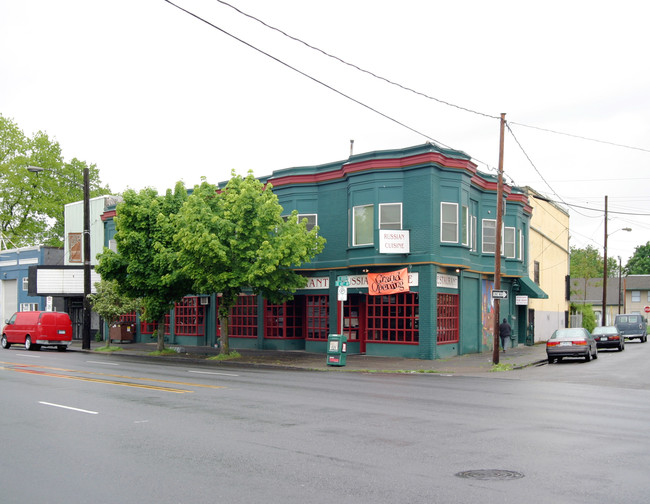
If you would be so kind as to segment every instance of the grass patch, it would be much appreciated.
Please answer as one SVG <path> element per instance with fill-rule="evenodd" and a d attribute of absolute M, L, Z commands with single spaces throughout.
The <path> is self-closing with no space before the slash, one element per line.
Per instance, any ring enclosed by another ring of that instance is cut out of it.
<path fill-rule="evenodd" d="M 223 361 L 234 360 L 241 358 L 241 354 L 237 351 L 233 351 L 227 354 L 220 354 L 213 356 L 209 357 L 207 360 Z"/>
<path fill-rule="evenodd" d="M 493 364 L 492 369 L 491 367 L 490 372 L 497 372 L 510 371 L 514 368 L 512 364 L 506 364 L 500 363 L 498 364 Z"/>
<path fill-rule="evenodd" d="M 148 353 L 148 355 L 153 356 L 159 356 L 174 355 L 178 355 L 178 352 L 175 350 L 166 348 L 161 351 L 155 351 Z"/>
<path fill-rule="evenodd" d="M 112 346 L 104 346 L 96 348 L 95 347 L 95 351 L 100 352 L 111 352 L 122 351 L 123 349 L 122 347 L 116 346 L 110 345 Z"/>

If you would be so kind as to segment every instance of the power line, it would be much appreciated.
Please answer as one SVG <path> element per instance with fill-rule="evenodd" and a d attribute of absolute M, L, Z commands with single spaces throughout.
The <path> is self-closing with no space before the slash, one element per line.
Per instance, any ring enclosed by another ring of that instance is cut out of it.
<path fill-rule="evenodd" d="M 333 55 L 298 38 L 287 33 L 279 28 L 272 26 L 256 17 L 247 13 L 232 5 L 222 0 L 215 0 L 218 2 L 233 9 L 239 13 L 261 24 L 266 27 L 279 33 L 286 37 L 339 62 L 382 81 L 433 101 L 471 113 L 493 119 L 500 119 L 499 117 L 481 112 L 448 102 L 439 98 L 433 97 L 379 75 L 373 72 L 360 67 L 358 65 L 348 62 L 337 56 Z"/>
<path fill-rule="evenodd" d="M 292 66 L 282 60 L 243 40 L 194 13 L 176 4 L 169 0 L 163 0 L 180 10 L 215 29 L 254 50 L 270 58 L 288 68 L 332 91 L 349 100 L 354 102 L 371 111 L 417 134 L 451 150 L 453 148 L 443 143 L 388 115 L 350 96 L 335 88 Z"/>

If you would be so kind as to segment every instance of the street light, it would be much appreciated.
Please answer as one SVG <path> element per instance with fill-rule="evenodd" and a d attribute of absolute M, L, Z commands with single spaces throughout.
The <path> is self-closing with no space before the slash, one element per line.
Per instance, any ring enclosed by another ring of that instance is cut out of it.
<path fill-rule="evenodd" d="M 82 349 L 90 349 L 90 330 L 91 314 L 90 301 L 89 297 L 91 293 L 91 262 L 90 239 L 89 183 L 89 169 L 84 166 L 83 173 L 83 273 L 84 279 L 82 336 Z M 37 173 L 45 171 L 43 167 L 28 166 L 27 170 L 33 173 Z"/>
<path fill-rule="evenodd" d="M 628 227 L 617 229 L 608 236 L 607 230 L 607 219 L 608 221 L 607 212 L 607 196 L 605 196 L 605 210 L 604 233 L 604 256 L 603 279 L 602 311 L 601 323 L 602 327 L 607 325 L 606 312 L 606 303 L 607 275 L 607 240 L 609 236 L 621 230 L 629 232 L 633 230 Z M 619 294 L 620 297 L 620 291 Z"/>

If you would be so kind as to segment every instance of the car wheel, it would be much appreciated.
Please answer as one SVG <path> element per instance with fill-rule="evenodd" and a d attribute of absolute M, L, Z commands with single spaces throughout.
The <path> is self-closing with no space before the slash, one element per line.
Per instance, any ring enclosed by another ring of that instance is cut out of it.
<path fill-rule="evenodd" d="M 31 339 L 28 335 L 25 339 L 25 341 L 24 345 L 26 350 L 32 350 L 32 346 Z"/>
<path fill-rule="evenodd" d="M 61 346 L 57 346 L 57 351 L 61 352 L 65 352 L 67 350 L 67 346 L 63 345 L 59 345 Z"/>
<path fill-rule="evenodd" d="M 555 360 L 555 358 L 549 356 L 548 359 L 548 364 L 552 364 Z"/>
<path fill-rule="evenodd" d="M 644 343 L 647 341 L 647 334 L 645 335 L 641 338 L 641 342 Z"/>
<path fill-rule="evenodd" d="M 7 340 L 6 335 L 2 335 L 1 342 L 1 344 L 2 348 L 7 349 L 9 349 L 11 345 Z"/>
<path fill-rule="evenodd" d="M 621 342 L 618 349 L 619 352 L 624 350 L 625 348 L 624 342 Z"/>
<path fill-rule="evenodd" d="M 592 355 L 590 351 L 588 351 L 585 357 L 585 362 L 590 362 L 592 358 Z"/>
<path fill-rule="evenodd" d="M 594 354 L 593 355 L 593 359 L 597 359 L 598 357 L 598 351 L 596 347 Z"/>

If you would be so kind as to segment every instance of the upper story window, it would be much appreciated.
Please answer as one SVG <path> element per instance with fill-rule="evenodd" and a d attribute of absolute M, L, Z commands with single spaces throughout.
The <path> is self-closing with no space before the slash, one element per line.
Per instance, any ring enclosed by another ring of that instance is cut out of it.
<path fill-rule="evenodd" d="M 402 230 L 402 204 L 400 203 L 379 204 L 379 229 L 387 229 Z"/>
<path fill-rule="evenodd" d="M 68 233 L 68 239 L 69 261 L 81 263 L 82 261 L 82 233 Z"/>
<path fill-rule="evenodd" d="M 504 227 L 504 251 L 506 258 L 516 258 L 516 229 L 513 227 Z"/>
<path fill-rule="evenodd" d="M 533 281 L 537 284 L 539 285 L 540 281 L 540 264 L 538 261 L 534 261 L 533 270 Z"/>
<path fill-rule="evenodd" d="M 369 205 L 357 206 L 353 207 L 352 230 L 352 246 L 373 245 L 374 243 L 374 205 Z"/>
<path fill-rule="evenodd" d="M 303 214 L 299 213 L 297 216 L 297 222 L 300 223 L 303 219 L 307 219 L 306 227 L 307 231 L 311 231 L 317 224 L 317 214 Z M 283 220 L 286 221 L 288 220 L 289 216 L 282 216 Z"/>
<path fill-rule="evenodd" d="M 469 208 L 464 205 L 461 208 L 461 232 L 462 244 L 469 247 L 470 241 L 470 223 Z"/>
<path fill-rule="evenodd" d="M 451 203 L 441 202 L 441 232 L 440 241 L 446 243 L 458 243 L 458 203 Z"/>
<path fill-rule="evenodd" d="M 471 235 L 470 250 L 474 252 L 478 251 L 477 250 L 477 218 L 474 214 L 471 217 Z"/>
<path fill-rule="evenodd" d="M 307 231 L 311 231 L 316 225 L 317 227 L 317 214 L 298 214 L 298 222 L 300 222 L 304 219 L 307 219 L 306 227 Z"/>
<path fill-rule="evenodd" d="M 496 249 L 496 220 L 492 219 L 482 219 L 482 252 L 494 254 Z"/>
<path fill-rule="evenodd" d="M 24 291 L 28 291 L 29 284 L 29 280 L 28 277 L 23 277 L 22 282 L 22 290 Z"/>
<path fill-rule="evenodd" d="M 632 291 L 631 294 L 631 301 L 634 302 L 640 302 L 641 300 L 641 295 L 640 291 L 636 290 L 638 291 Z"/>

